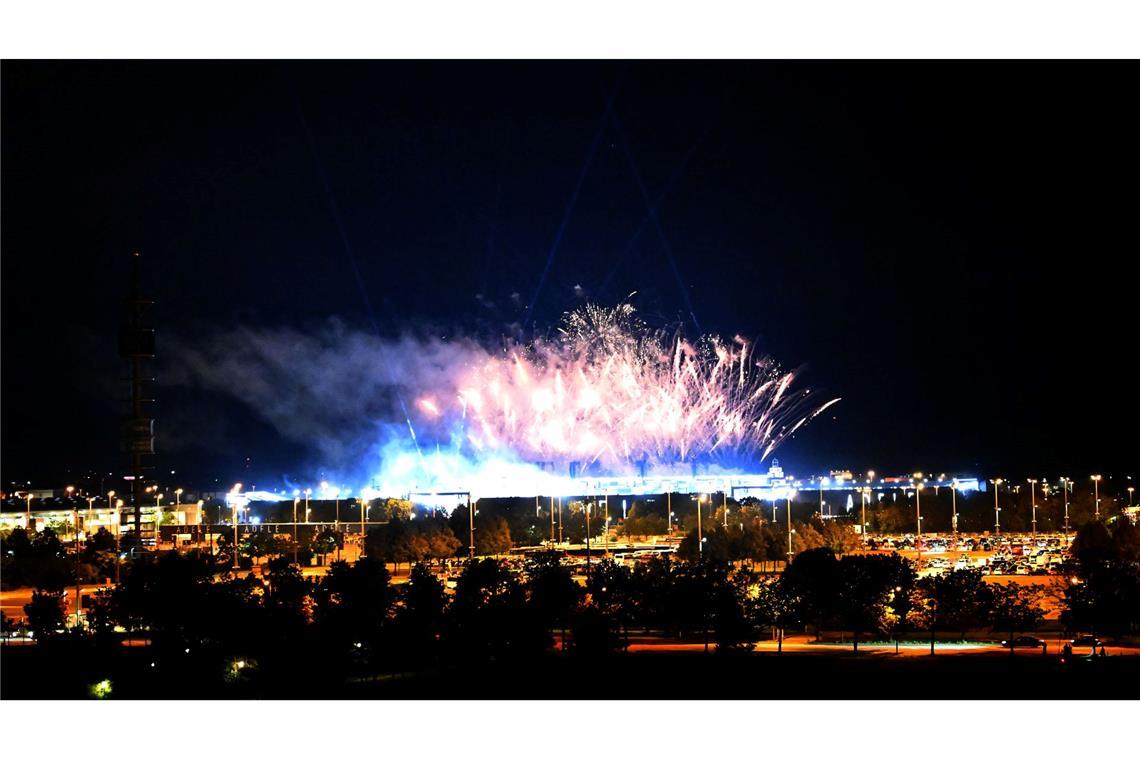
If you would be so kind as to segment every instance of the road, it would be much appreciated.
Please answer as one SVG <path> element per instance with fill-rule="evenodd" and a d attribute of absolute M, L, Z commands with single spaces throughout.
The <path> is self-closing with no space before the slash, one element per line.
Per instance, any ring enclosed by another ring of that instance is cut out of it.
<path fill-rule="evenodd" d="M 629 652 L 703 652 L 705 647 L 704 641 L 664 639 L 658 636 L 631 635 Z M 783 652 L 802 654 L 833 655 L 853 652 L 851 643 L 830 643 L 816 642 L 811 635 L 796 634 L 785 637 L 783 644 Z M 935 649 L 937 655 L 1009 655 L 1009 650 L 1002 647 L 998 642 L 936 642 Z M 897 654 L 904 657 L 929 656 L 930 650 L 929 642 L 912 641 L 899 644 Z M 859 652 L 894 656 L 896 652 L 895 644 L 888 642 L 860 643 Z M 1140 646 L 1110 646 L 1105 647 L 1106 655 L 1121 656 L 1140 656 Z M 774 653 L 778 651 L 778 642 L 774 640 L 763 640 L 754 643 L 753 651 L 760 653 Z M 1047 656 L 1056 656 L 1066 640 L 1042 635 L 1042 639 L 1047 642 Z M 1041 656 L 1040 650 L 1018 649 L 1014 656 Z M 715 642 L 709 642 L 709 652 L 716 651 Z M 1075 656 L 1088 655 L 1089 651 L 1076 651 Z"/>

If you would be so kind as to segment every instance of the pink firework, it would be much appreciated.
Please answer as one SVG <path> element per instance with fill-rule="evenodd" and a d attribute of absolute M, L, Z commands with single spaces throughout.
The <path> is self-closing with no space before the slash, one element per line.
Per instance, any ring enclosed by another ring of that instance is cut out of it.
<path fill-rule="evenodd" d="M 772 359 L 754 355 L 748 342 L 738 336 L 729 342 L 710 335 L 690 342 L 678 333 L 648 329 L 629 304 L 610 308 L 588 305 L 567 315 L 555 338 L 514 346 L 466 368 L 458 379 L 454 399 L 420 398 L 417 404 L 426 419 L 448 427 L 481 454 L 509 454 L 524 461 L 549 462 L 559 467 L 574 461 L 597 472 L 628 473 L 639 467 L 662 470 L 693 462 L 757 458 L 762 461 L 799 428 L 839 399 L 815 407 L 807 390 L 791 391 L 794 373 L 782 371 Z"/>

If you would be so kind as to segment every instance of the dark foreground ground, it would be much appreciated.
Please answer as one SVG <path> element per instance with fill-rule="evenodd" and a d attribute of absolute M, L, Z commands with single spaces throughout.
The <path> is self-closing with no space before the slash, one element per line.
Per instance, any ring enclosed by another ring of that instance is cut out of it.
<path fill-rule="evenodd" d="M 192 664 L 176 673 L 151 666 L 150 654 L 141 647 L 110 663 L 97 664 L 77 653 L 5 646 L 0 654 L 0 697 L 5 699 L 88 698 L 90 686 L 106 678 L 112 682 L 112 699 L 376 699 L 399 698 L 462 699 L 1097 699 L 1135 698 L 1140 676 L 1140 656 L 1118 656 L 1075 660 L 1063 666 L 1056 658 L 1019 652 L 1014 658 L 1004 654 L 949 654 L 932 657 L 897 657 L 882 653 L 705 654 L 697 652 L 642 652 L 589 660 L 553 654 L 524 662 L 492 663 L 473 668 L 454 663 L 427 671 L 348 679 L 326 678 L 317 652 L 298 653 L 296 673 L 270 683 L 255 676 L 224 683 L 219 678 L 204 679 Z"/>

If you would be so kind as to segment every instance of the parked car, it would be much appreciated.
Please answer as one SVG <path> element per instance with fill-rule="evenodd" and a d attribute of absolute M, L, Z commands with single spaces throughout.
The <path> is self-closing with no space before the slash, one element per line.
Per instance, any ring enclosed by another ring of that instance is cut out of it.
<path fill-rule="evenodd" d="M 1034 636 L 1020 636 L 1008 641 L 1004 640 L 1000 643 L 1003 648 L 1039 648 L 1045 650 L 1046 642 Z"/>
<path fill-rule="evenodd" d="M 1071 645 L 1075 648 L 1089 647 L 1095 649 L 1103 646 L 1103 641 L 1090 634 L 1086 634 L 1076 637 L 1070 641 Z"/>

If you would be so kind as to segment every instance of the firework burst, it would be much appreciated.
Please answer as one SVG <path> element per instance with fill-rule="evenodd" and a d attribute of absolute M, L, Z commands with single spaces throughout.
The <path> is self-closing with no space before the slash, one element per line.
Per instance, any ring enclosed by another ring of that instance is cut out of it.
<path fill-rule="evenodd" d="M 566 315 L 553 337 L 525 345 L 513 345 L 462 370 L 451 398 L 422 396 L 417 404 L 427 428 L 444 428 L 453 442 L 479 456 L 509 455 L 523 461 L 548 463 L 558 472 L 575 463 L 584 470 L 616 474 L 669 469 L 694 462 L 738 462 L 745 458 L 762 461 L 793 433 L 839 399 L 816 405 L 808 390 L 792 391 L 794 372 L 784 371 L 771 358 L 755 355 L 749 342 L 738 336 L 729 341 L 710 335 L 689 342 L 679 331 L 652 330 L 642 322 L 628 303 L 610 309 L 590 304 Z"/>

